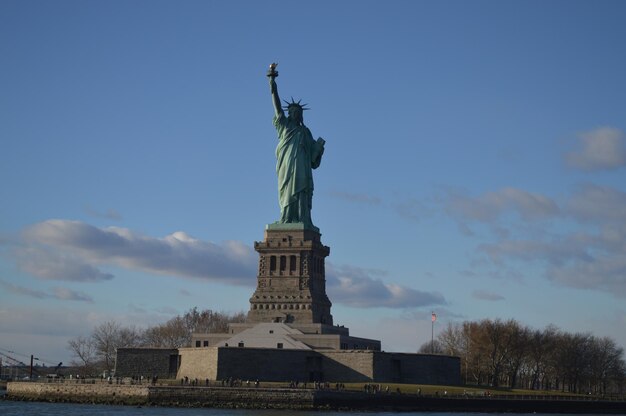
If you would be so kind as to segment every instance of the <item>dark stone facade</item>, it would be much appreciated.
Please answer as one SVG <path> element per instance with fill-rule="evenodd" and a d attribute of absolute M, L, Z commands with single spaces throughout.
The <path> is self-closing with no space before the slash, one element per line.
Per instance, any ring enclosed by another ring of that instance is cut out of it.
<path fill-rule="evenodd" d="M 217 379 L 225 379 L 229 377 L 244 379 L 256 379 L 270 381 L 285 381 L 289 380 L 343 382 L 373 382 L 457 385 L 461 384 L 460 369 L 460 361 L 459 357 L 418 354 L 388 353 L 377 351 L 361 351 L 287 350 L 244 348 L 218 348 Z"/>
<path fill-rule="evenodd" d="M 141 376 L 148 377 L 157 376 L 164 379 L 172 378 L 176 378 L 178 367 L 179 353 L 178 349 L 160 348 L 117 348 L 116 360 L 115 375 L 125 377 Z"/>
<path fill-rule="evenodd" d="M 247 380 L 276 381 L 290 381 L 368 382 L 455 385 L 461 384 L 460 369 L 460 358 L 440 355 L 397 353 L 389 353 L 377 351 L 357 350 L 338 351 L 334 350 L 292 350 L 282 349 L 222 347 L 218 348 L 182 348 L 178 350 L 180 367 L 176 378 L 224 380 L 229 378 Z M 166 356 L 172 357 L 171 352 L 176 350 L 148 349 L 118 349 L 118 364 L 116 368 L 116 376 L 128 377 L 138 375 L 164 377 L 163 366 Z"/>

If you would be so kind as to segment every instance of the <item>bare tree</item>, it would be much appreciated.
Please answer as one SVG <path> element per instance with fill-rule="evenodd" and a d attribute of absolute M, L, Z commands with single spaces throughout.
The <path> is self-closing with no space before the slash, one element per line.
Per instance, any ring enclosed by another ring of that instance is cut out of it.
<path fill-rule="evenodd" d="M 176 348 L 190 346 L 191 334 L 180 316 L 177 316 L 162 324 L 147 329 L 143 335 L 143 344 L 152 347 L 159 347 Z"/>
<path fill-rule="evenodd" d="M 114 366 L 116 342 L 120 326 L 116 321 L 108 321 L 96 327 L 93 332 L 92 337 L 96 350 L 96 354 L 106 371 L 111 371 Z"/>
<path fill-rule="evenodd" d="M 590 334 L 571 334 L 560 331 L 557 327 L 550 325 L 542 330 L 534 330 L 514 320 L 503 321 L 486 319 L 478 322 L 467 321 L 460 324 L 450 324 L 438 335 L 436 343 L 437 352 L 459 356 L 461 360 L 461 370 L 467 382 L 479 384 L 506 385 L 516 388 L 522 386 L 533 389 L 559 389 L 575 392 L 592 392 L 606 395 L 610 392 L 623 392 L 626 384 L 626 367 L 623 348 L 618 347 L 611 338 L 597 338 Z M 423 345 L 419 352 L 430 352 L 430 342 Z"/>
<path fill-rule="evenodd" d="M 171 348 L 186 347 L 191 345 L 191 339 L 192 333 L 202 333 L 213 332 L 215 333 L 226 332 L 229 323 L 236 323 L 245 322 L 245 315 L 243 312 L 232 314 L 216 312 L 209 309 L 199 311 L 196 306 L 182 315 L 176 316 L 163 324 L 147 329 L 143 334 L 144 339 L 143 343 L 148 346 L 168 347 Z"/>
<path fill-rule="evenodd" d="M 121 327 L 119 330 L 116 344 L 116 348 L 127 347 L 133 347 L 138 346 L 141 344 L 143 337 L 143 331 L 139 329 L 134 326 L 128 327 Z"/>
<path fill-rule="evenodd" d="M 188 311 L 181 317 L 190 333 L 196 332 L 200 333 L 215 332 L 226 332 L 228 328 L 228 323 L 245 322 L 246 315 L 242 312 L 233 314 L 229 314 L 220 312 L 216 312 L 209 309 L 198 311 L 197 306 Z"/>
<path fill-rule="evenodd" d="M 467 338 L 463 330 L 463 325 L 461 324 L 448 323 L 447 327 L 439 333 L 437 339 L 441 344 L 442 349 L 445 354 L 459 356 L 464 356 L 467 350 Z"/>
<path fill-rule="evenodd" d="M 428 341 L 426 342 L 421 345 L 418 351 L 418 353 L 425 354 L 444 354 L 445 352 L 442 344 L 439 340 L 435 339 L 436 340 Z"/>
<path fill-rule="evenodd" d="M 85 376 L 93 374 L 96 368 L 96 355 L 95 346 L 93 340 L 89 337 L 78 336 L 78 337 L 68 341 L 68 347 L 72 353 L 74 358 L 71 363 L 73 365 L 81 368 L 81 375 Z"/>
<path fill-rule="evenodd" d="M 95 328 L 91 336 L 95 349 L 95 353 L 101 364 L 102 369 L 111 372 L 115 365 L 116 349 L 122 347 L 131 347 L 139 345 L 141 338 L 139 331 L 133 327 L 123 327 L 118 323 L 114 321 L 108 321 L 101 324 Z"/>
<path fill-rule="evenodd" d="M 546 384 L 546 378 L 549 377 L 550 369 L 550 355 L 555 348 L 556 339 L 559 331 L 555 326 L 549 326 L 542 330 L 535 330 L 531 332 L 528 341 L 528 352 L 527 356 L 530 373 L 530 379 L 528 385 L 529 389 L 538 389 L 545 388 Z"/>
<path fill-rule="evenodd" d="M 501 382 L 501 377 L 512 346 L 511 321 L 505 323 L 498 319 L 494 321 L 488 320 L 484 320 L 479 323 L 480 328 L 477 348 L 487 360 L 489 371 L 489 383 L 495 387 L 499 386 Z"/>
<path fill-rule="evenodd" d="M 509 387 L 516 388 L 518 384 L 518 378 L 520 375 L 523 365 L 528 353 L 528 345 L 530 337 L 530 330 L 526 327 L 524 327 L 514 320 L 506 321 L 506 329 L 508 340 L 508 353 L 505 359 Z"/>
<path fill-rule="evenodd" d="M 608 386 L 610 382 L 619 380 L 621 373 L 623 373 L 623 360 L 620 359 L 623 355 L 623 349 L 617 346 L 614 340 L 607 337 L 598 339 L 594 337 L 591 348 L 590 373 L 590 384 L 596 393 L 607 394 Z"/>
<path fill-rule="evenodd" d="M 588 333 L 580 333 L 572 334 L 564 333 L 559 337 L 556 358 L 558 371 L 560 375 L 562 386 L 562 390 L 566 390 L 572 392 L 582 392 L 583 383 L 589 374 L 589 369 L 592 340 L 592 335 Z"/>

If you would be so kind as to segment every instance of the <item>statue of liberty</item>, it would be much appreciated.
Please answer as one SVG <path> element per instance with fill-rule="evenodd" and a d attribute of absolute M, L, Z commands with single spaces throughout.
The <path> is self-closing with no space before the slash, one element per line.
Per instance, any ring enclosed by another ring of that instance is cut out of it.
<path fill-rule="evenodd" d="M 276 149 L 279 205 L 280 205 L 280 219 L 274 224 L 302 224 L 305 229 L 317 229 L 313 224 L 311 218 L 312 198 L 314 186 L 313 182 L 312 169 L 316 169 L 320 164 L 324 148 L 325 141 L 321 138 L 314 140 L 310 131 L 303 123 L 303 111 L 308 109 L 299 102 L 295 102 L 292 97 L 291 102 L 285 101 L 288 115 L 286 117 L 278 94 L 275 78 L 279 75 L 275 70 L 277 64 L 271 64 L 268 73 L 271 94 L 275 112 L 273 122 L 278 134 L 278 144 Z"/>

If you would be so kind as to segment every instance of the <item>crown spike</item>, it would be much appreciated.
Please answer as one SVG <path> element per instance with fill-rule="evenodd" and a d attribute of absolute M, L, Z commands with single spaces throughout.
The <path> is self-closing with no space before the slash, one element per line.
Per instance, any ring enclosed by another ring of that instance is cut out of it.
<path fill-rule="evenodd" d="M 284 110 L 285 109 L 288 110 L 289 108 L 296 107 L 303 111 L 308 110 L 310 109 L 305 107 L 309 104 L 301 104 L 302 100 L 303 99 L 299 99 L 296 103 L 292 95 L 290 102 L 286 100 L 283 99 L 283 102 L 287 105 L 282 106 Z"/>

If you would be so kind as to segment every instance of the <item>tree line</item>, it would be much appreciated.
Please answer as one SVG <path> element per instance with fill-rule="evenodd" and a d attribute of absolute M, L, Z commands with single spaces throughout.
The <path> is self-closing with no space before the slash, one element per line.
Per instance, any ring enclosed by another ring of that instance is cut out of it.
<path fill-rule="evenodd" d="M 522 388 L 536 390 L 558 390 L 564 392 L 602 394 L 623 393 L 626 385 L 626 364 L 624 360 L 624 350 L 608 337 L 597 337 L 589 333 L 568 333 L 552 325 L 540 330 L 529 328 L 512 319 L 507 321 L 486 319 L 480 321 L 456 323 L 451 323 L 432 341 L 421 345 L 420 352 L 447 354 L 461 357 L 461 375 L 466 384 L 472 384 L 499 387 Z"/>
<path fill-rule="evenodd" d="M 216 312 L 209 309 L 199 310 L 195 307 L 183 314 L 173 317 L 165 323 L 143 329 L 132 326 L 125 326 L 115 321 L 107 321 L 95 327 L 89 336 L 79 336 L 68 341 L 68 347 L 74 357 L 71 364 L 79 368 L 83 376 L 101 374 L 105 371 L 110 374 L 115 366 L 116 349 L 127 347 L 152 347 L 175 348 L 191 346 L 191 333 L 226 332 L 229 323 L 240 323 L 245 321 L 246 314 L 242 312 L 232 314 Z"/>
<path fill-rule="evenodd" d="M 551 325 L 539 330 L 525 326 L 512 319 L 507 321 L 486 319 L 479 321 L 467 321 L 460 323 L 450 323 L 433 341 L 422 345 L 419 352 L 451 355 L 461 357 L 461 379 L 467 384 L 540 390 L 558 390 L 564 392 L 601 394 L 622 393 L 626 390 L 626 363 L 624 359 L 624 350 L 608 337 L 597 337 L 589 333 L 569 333 Z M 191 333 L 226 332 L 229 323 L 245 323 L 246 314 L 242 312 L 230 314 L 194 307 L 183 314 L 174 317 L 164 323 L 143 329 L 132 326 L 126 326 L 114 321 L 107 321 L 95 327 L 89 336 L 79 336 L 68 341 L 68 346 L 74 357 L 72 365 L 79 367 L 82 375 L 96 375 L 106 371 L 110 373 L 115 367 L 116 349 L 124 347 L 152 347 L 175 348 L 191 346 Z"/>

